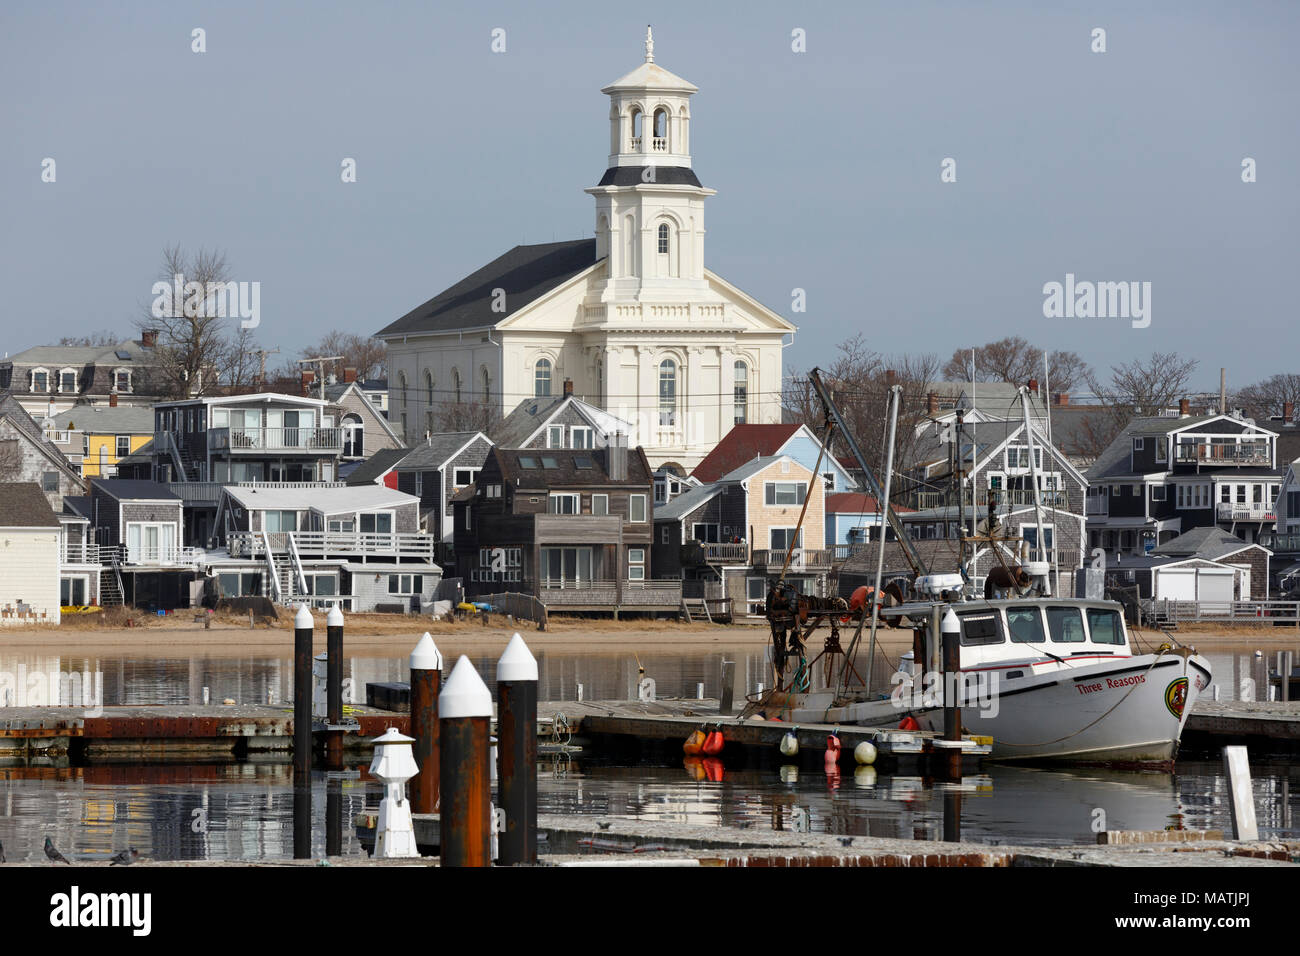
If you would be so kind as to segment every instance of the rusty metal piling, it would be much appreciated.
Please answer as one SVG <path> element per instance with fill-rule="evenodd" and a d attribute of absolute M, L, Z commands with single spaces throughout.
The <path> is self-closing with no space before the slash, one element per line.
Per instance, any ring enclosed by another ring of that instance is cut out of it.
<path fill-rule="evenodd" d="M 941 621 L 942 655 L 945 700 L 943 749 L 946 753 L 944 774 L 951 787 L 944 793 L 943 816 L 944 838 L 945 842 L 960 842 L 961 792 L 956 785 L 962 780 L 962 742 L 961 699 L 964 691 L 963 676 L 960 665 L 960 621 L 952 610 L 948 608 Z"/>
<path fill-rule="evenodd" d="M 312 706 L 312 644 L 314 624 L 310 610 L 302 603 L 295 617 L 294 670 L 294 715 L 293 766 L 294 788 L 293 811 L 294 820 L 293 841 L 295 859 L 306 859 L 311 857 L 311 784 L 310 777 L 313 741 Z"/>
<path fill-rule="evenodd" d="M 415 739 L 412 751 L 420 772 L 409 783 L 410 802 L 414 813 L 434 813 L 438 806 L 440 761 L 438 700 L 440 690 L 443 659 L 430 634 L 426 632 L 417 643 L 410 656 L 410 682 L 411 734 Z"/>
<path fill-rule="evenodd" d="M 491 812 L 490 725 L 492 713 L 491 694 L 467 656 L 461 655 L 438 697 L 439 731 L 441 865 L 445 867 L 487 867 L 491 865 Z"/>
<path fill-rule="evenodd" d="M 519 633 L 515 633 L 498 662 L 497 673 L 498 703 L 498 763 L 499 799 L 505 814 L 505 828 L 500 840 L 499 863 L 503 865 L 535 865 L 537 861 L 537 715 L 538 669 L 536 661 Z"/>
<path fill-rule="evenodd" d="M 343 720 L 343 664 L 344 618 L 340 608 L 336 605 L 329 610 L 327 618 L 327 721 L 329 728 L 326 733 L 326 766 L 332 770 L 341 769 L 343 762 L 343 741 L 344 733 L 341 727 Z"/>

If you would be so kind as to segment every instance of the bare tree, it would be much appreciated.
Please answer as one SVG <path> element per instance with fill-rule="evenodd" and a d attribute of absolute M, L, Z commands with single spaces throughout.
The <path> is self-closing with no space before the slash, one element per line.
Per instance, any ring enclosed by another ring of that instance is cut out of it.
<path fill-rule="evenodd" d="M 944 378 L 951 381 L 969 381 L 971 376 L 971 363 L 973 350 L 975 382 L 1004 382 L 1023 386 L 1031 379 L 1043 379 L 1043 352 L 1021 337 L 1009 337 L 1001 340 L 972 348 L 957 349 L 943 369 Z M 1048 352 L 1048 386 L 1054 391 L 1068 392 L 1091 372 L 1089 365 L 1076 352 L 1064 351 Z"/>
<path fill-rule="evenodd" d="M 57 343 L 60 346 L 87 347 L 105 347 L 118 344 L 123 338 L 120 334 L 106 329 L 78 336 L 62 336 Z"/>
<path fill-rule="evenodd" d="M 1300 405 L 1300 374 L 1290 373 L 1283 373 L 1274 375 L 1260 382 L 1248 386 L 1237 392 L 1234 398 L 1235 403 L 1241 407 L 1247 416 L 1261 420 L 1283 415 L 1286 404 L 1292 405 L 1292 415 Z"/>
<path fill-rule="evenodd" d="M 318 356 L 344 356 L 339 360 L 324 365 L 325 375 L 334 374 L 337 380 L 342 380 L 344 368 L 350 367 L 355 369 L 359 380 L 365 380 L 376 376 L 384 367 L 386 360 L 386 343 L 379 339 L 340 330 L 334 330 L 325 334 L 317 344 L 303 351 L 302 358 Z"/>
<path fill-rule="evenodd" d="M 243 394 L 259 390 L 261 386 L 259 378 L 261 367 L 261 358 L 251 329 L 239 328 L 232 335 L 228 344 L 221 355 L 219 364 L 222 382 L 228 387 L 231 394 Z"/>
<path fill-rule="evenodd" d="M 457 403 L 449 402 L 443 404 L 433 415 L 433 425 L 438 432 L 486 431 L 496 420 L 496 409 L 492 405 L 475 402 L 463 402 Z"/>
<path fill-rule="evenodd" d="M 156 330 L 158 334 L 155 349 L 162 385 L 167 397 L 180 398 L 201 395 L 217 386 L 222 370 L 230 361 L 230 319 L 219 314 L 222 310 L 214 307 L 213 296 L 225 290 L 229 275 L 224 253 L 202 249 L 188 257 L 180 245 L 164 248 L 154 299 L 135 323 L 141 331 Z M 175 276 L 181 276 L 182 288 L 180 294 L 175 293 L 173 286 Z M 159 295 L 161 285 L 169 291 Z"/>

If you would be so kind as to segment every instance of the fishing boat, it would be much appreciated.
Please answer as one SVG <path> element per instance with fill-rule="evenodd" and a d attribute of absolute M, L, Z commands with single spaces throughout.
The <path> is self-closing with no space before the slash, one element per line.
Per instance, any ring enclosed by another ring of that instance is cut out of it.
<path fill-rule="evenodd" d="M 1212 678 L 1208 660 L 1170 639 L 1151 649 L 1136 648 L 1120 602 L 1052 595 L 1050 566 L 1026 553 L 1023 542 L 1001 530 L 991 507 L 988 518 L 963 537 L 963 550 L 975 543 L 1005 557 L 997 587 L 976 595 L 964 565 L 954 572 L 931 573 L 922 563 L 888 501 L 898 394 L 891 395 L 890 457 L 882 490 L 850 435 L 844 435 L 913 567 L 913 578 L 881 589 L 883 544 L 874 587 L 861 587 L 851 598 L 804 596 L 779 580 L 769 589 L 766 611 L 772 634 L 773 688 L 750 703 L 751 710 L 794 722 L 914 727 L 959 738 L 961 733 L 991 736 L 993 759 L 1171 767 L 1189 712 Z M 879 626 L 912 630 L 911 662 L 896 673 L 889 688 L 873 688 L 857 669 L 857 656 L 868 621 L 873 656 Z M 814 369 L 812 381 L 827 410 L 827 432 L 843 422 Z M 830 628 L 822 650 L 809 664 L 806 651 L 815 629 Z M 848 648 L 841 646 L 840 630 L 854 628 Z"/>

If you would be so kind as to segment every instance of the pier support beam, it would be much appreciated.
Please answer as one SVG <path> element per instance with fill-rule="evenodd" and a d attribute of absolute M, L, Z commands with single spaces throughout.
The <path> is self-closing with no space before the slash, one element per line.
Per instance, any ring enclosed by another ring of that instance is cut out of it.
<path fill-rule="evenodd" d="M 341 770 L 343 761 L 343 731 L 337 728 L 343 723 L 343 656 L 344 616 L 336 604 L 327 615 L 327 723 L 332 726 L 326 735 L 326 767 L 332 770 Z"/>

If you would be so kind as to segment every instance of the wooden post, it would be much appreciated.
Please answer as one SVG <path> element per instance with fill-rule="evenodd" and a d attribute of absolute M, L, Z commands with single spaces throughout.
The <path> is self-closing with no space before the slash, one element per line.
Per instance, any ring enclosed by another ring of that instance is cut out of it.
<path fill-rule="evenodd" d="M 1233 839 L 1240 841 L 1258 841 L 1258 832 L 1246 746 L 1228 746 L 1223 748 L 1223 757 L 1228 780 L 1228 791 L 1232 823 Z"/>
<path fill-rule="evenodd" d="M 327 722 L 331 727 L 326 734 L 326 752 L 327 768 L 335 770 L 341 769 L 343 762 L 343 730 L 337 729 L 343 722 L 343 698 L 342 694 L 343 664 L 344 617 L 337 603 L 329 611 L 327 617 Z"/>
<path fill-rule="evenodd" d="M 516 632 L 498 662 L 497 675 L 498 701 L 498 789 L 500 802 L 505 814 L 505 828 L 500 840 L 499 862 L 503 865 L 531 865 L 537 863 L 537 706 L 538 672 L 536 661 L 520 635 Z"/>

